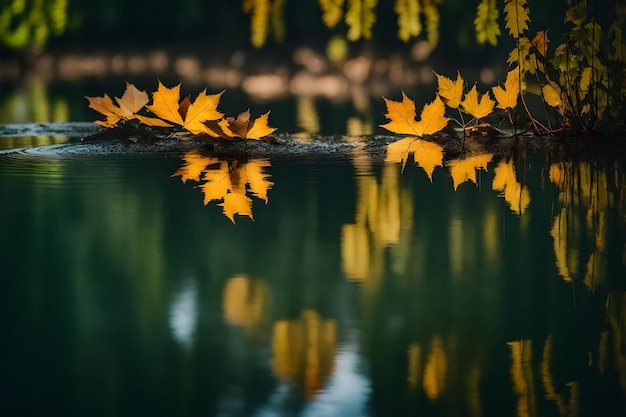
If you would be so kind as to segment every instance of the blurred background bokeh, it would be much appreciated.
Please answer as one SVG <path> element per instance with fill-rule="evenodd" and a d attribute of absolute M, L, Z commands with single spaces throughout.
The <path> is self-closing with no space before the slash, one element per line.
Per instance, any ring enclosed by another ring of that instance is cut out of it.
<path fill-rule="evenodd" d="M 380 96 L 398 97 L 403 89 L 419 103 L 430 101 L 435 90 L 434 72 L 453 77 L 459 68 L 467 80 L 475 80 L 481 85 L 491 85 L 505 74 L 507 55 L 513 44 L 503 31 L 496 46 L 478 42 L 474 26 L 477 3 L 462 0 L 392 1 L 245 0 L 225 1 L 201 0 L 148 0 L 87 2 L 74 0 L 0 0 L 0 123 L 88 121 L 95 117 L 82 96 L 122 95 L 125 80 L 150 91 L 156 88 L 158 78 L 168 85 L 183 83 L 183 92 L 193 95 L 205 87 L 215 92 L 227 89 L 222 102 L 222 110 L 233 114 L 246 109 L 265 111 L 271 107 L 274 124 L 283 132 L 297 132 L 360 135 L 375 133 L 384 111 Z M 564 0 L 553 2 L 529 1 L 534 31 L 551 28 L 553 39 L 559 39 L 565 10 L 570 2 Z M 369 31 L 364 22 L 356 33 L 347 16 L 356 5 L 370 10 L 374 19 Z M 341 5 L 345 15 L 332 16 L 332 6 Z M 409 11 L 416 3 L 421 7 L 419 14 Z M 403 6 L 406 20 L 399 11 Z"/>

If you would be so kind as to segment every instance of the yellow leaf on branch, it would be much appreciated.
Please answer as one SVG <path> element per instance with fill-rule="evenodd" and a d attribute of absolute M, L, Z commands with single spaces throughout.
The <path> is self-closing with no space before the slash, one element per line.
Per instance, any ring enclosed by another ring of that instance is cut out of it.
<path fill-rule="evenodd" d="M 512 108 L 516 107 L 520 89 L 520 67 L 517 67 L 508 72 L 504 87 L 498 86 L 491 88 L 498 104 L 497 107 L 503 109 Z"/>
<path fill-rule="evenodd" d="M 476 30 L 477 41 L 481 44 L 488 42 L 493 46 L 497 46 L 497 38 L 500 34 L 500 28 L 497 20 L 498 20 L 499 11 L 495 0 L 480 0 L 477 9 L 476 17 L 474 21 L 475 30 Z"/>
<path fill-rule="evenodd" d="M 457 70 L 457 76 L 456 81 L 452 81 L 452 80 L 444 76 L 434 73 L 437 77 L 438 83 L 438 94 L 445 100 L 448 107 L 453 108 L 458 108 L 462 101 L 463 93 L 464 81 L 459 72 Z"/>
<path fill-rule="evenodd" d="M 348 0 L 348 4 L 345 16 L 345 21 L 348 27 L 347 40 L 355 41 L 361 38 L 370 39 L 372 35 L 372 28 L 376 20 L 376 14 L 375 10 L 378 0 Z"/>
<path fill-rule="evenodd" d="M 391 122 L 380 126 L 390 131 L 399 134 L 406 134 L 418 136 L 431 135 L 445 128 L 448 122 L 449 118 L 445 117 L 445 106 L 438 94 L 434 101 L 424 106 L 419 121 L 415 120 L 416 114 L 415 103 L 411 100 L 403 93 L 403 98 L 401 102 L 398 102 L 384 98 L 387 106 L 387 111 L 386 116 Z"/>
<path fill-rule="evenodd" d="M 495 103 L 490 97 L 488 92 L 480 96 L 475 84 L 470 91 L 466 94 L 464 99 L 461 103 L 465 112 L 471 115 L 476 119 L 480 119 L 489 115 L 492 111 Z"/>
<path fill-rule="evenodd" d="M 343 16 L 343 8 L 344 0 L 319 0 L 320 8 L 322 12 L 322 19 L 325 25 L 329 28 L 334 28 L 341 20 Z"/>
<path fill-rule="evenodd" d="M 505 0 L 504 12 L 505 18 L 505 26 L 509 31 L 510 34 L 515 38 L 519 38 L 521 34 L 528 30 L 528 23 L 530 18 L 527 0 Z"/>
<path fill-rule="evenodd" d="M 557 110 L 562 116 L 564 113 L 564 107 L 560 89 L 556 83 L 545 84 L 542 88 L 542 97 L 546 104 L 557 109 Z"/>
<path fill-rule="evenodd" d="M 419 15 L 421 8 L 419 0 L 396 0 L 394 4 L 394 10 L 398 16 L 397 20 L 398 26 L 398 37 L 402 40 L 406 42 L 412 37 L 419 36 L 422 30 L 422 27 Z"/>

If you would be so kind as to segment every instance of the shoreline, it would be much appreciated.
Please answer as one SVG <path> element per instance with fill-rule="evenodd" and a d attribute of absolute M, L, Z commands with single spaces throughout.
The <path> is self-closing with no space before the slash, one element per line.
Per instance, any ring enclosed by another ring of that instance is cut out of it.
<path fill-rule="evenodd" d="M 404 135 L 330 136 L 307 134 L 283 134 L 272 135 L 267 142 L 254 140 L 233 142 L 219 139 L 206 139 L 183 134 L 167 138 L 145 139 L 132 134 L 122 128 L 104 129 L 91 122 L 69 123 L 37 123 L 0 125 L 0 144 L 3 138 L 37 136 L 68 136 L 68 143 L 36 147 L 31 149 L 45 148 L 58 155 L 160 154 L 170 156 L 181 156 L 187 152 L 197 150 L 227 159 L 337 155 L 349 156 L 356 151 L 364 153 L 377 162 L 385 159 L 387 145 L 408 136 Z M 626 137 L 607 138 L 603 137 L 548 137 L 532 135 L 504 136 L 497 137 L 477 135 L 464 137 L 452 131 L 437 134 L 420 140 L 432 141 L 443 147 L 445 160 L 484 153 L 492 153 L 498 157 L 541 156 L 562 159 L 584 159 L 610 155 L 616 158 L 626 158 Z M 2 153 L 13 152 L 27 148 L 4 149 Z"/>

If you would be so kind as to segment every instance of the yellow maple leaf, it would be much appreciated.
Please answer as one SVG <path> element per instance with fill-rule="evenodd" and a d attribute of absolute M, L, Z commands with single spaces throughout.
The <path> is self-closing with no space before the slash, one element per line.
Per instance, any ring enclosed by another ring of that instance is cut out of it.
<path fill-rule="evenodd" d="M 415 137 L 407 137 L 387 145 L 387 151 L 386 162 L 401 163 L 403 170 L 409 157 L 412 152 L 415 164 L 423 168 L 432 183 L 432 174 L 436 166 L 442 166 L 443 158 L 443 147 L 435 143 L 419 139 Z"/>
<path fill-rule="evenodd" d="M 206 89 L 201 92 L 193 102 L 184 99 L 179 104 L 180 94 L 180 84 L 171 88 L 167 88 L 159 80 L 159 85 L 157 91 L 152 94 L 152 104 L 147 106 L 148 110 L 165 121 L 173 123 L 180 126 L 195 135 L 207 133 L 208 129 L 204 124 L 205 121 L 222 119 L 223 114 L 217 111 L 217 106 L 221 97 L 222 93 L 210 95 L 206 95 Z M 139 116 L 138 119 L 148 125 L 153 126 L 154 118 L 147 118 Z"/>
<path fill-rule="evenodd" d="M 512 211 L 518 215 L 522 215 L 530 203 L 530 196 L 528 188 L 522 185 L 517 181 L 515 169 L 512 159 L 508 162 L 503 158 L 494 169 L 494 178 L 492 184 L 492 189 L 500 191 L 500 196 L 504 198 Z"/>
<path fill-rule="evenodd" d="M 219 121 L 220 122 L 210 121 L 205 123 L 205 127 L 207 128 L 207 132 L 213 136 L 217 136 L 228 139 L 238 138 L 243 139 L 249 139 L 260 140 L 273 133 L 276 129 L 268 125 L 269 111 L 256 119 L 252 120 L 249 110 L 239 114 L 237 118 L 229 117 Z"/>
<path fill-rule="evenodd" d="M 464 99 L 461 103 L 465 112 L 473 116 L 474 118 L 479 119 L 487 116 L 492 113 L 495 102 L 490 97 L 488 92 L 481 96 L 480 97 L 475 84 L 470 91 L 466 94 Z"/>
<path fill-rule="evenodd" d="M 459 71 L 457 71 L 457 76 L 456 81 L 452 81 L 452 80 L 444 76 L 434 73 L 437 77 L 438 83 L 438 94 L 445 100 L 447 105 L 451 108 L 458 108 L 461 102 L 463 95 L 463 91 L 464 81 L 461 76 Z"/>
<path fill-rule="evenodd" d="M 415 103 L 411 100 L 403 93 L 403 98 L 401 103 L 384 98 L 388 111 L 385 115 L 391 122 L 380 126 L 390 131 L 399 134 L 407 134 L 419 136 L 427 135 L 431 135 L 441 130 L 447 125 L 449 118 L 445 117 L 445 106 L 438 94 L 434 101 L 424 106 L 420 116 L 420 120 L 416 121 Z"/>
<path fill-rule="evenodd" d="M 479 169 L 487 170 L 487 165 L 493 157 L 493 154 L 481 154 L 483 155 L 472 156 L 464 159 L 460 159 L 449 161 L 448 164 L 453 181 L 455 191 L 459 185 L 467 181 L 471 181 L 477 184 L 476 175 L 476 171 Z"/>
<path fill-rule="evenodd" d="M 498 104 L 497 107 L 503 109 L 516 107 L 520 89 L 520 68 L 517 67 L 508 72 L 504 87 L 498 86 L 492 88 L 492 91 Z"/>
<path fill-rule="evenodd" d="M 103 97 L 86 97 L 89 102 L 89 107 L 106 116 L 106 120 L 102 121 L 95 121 L 95 123 L 105 127 L 113 127 L 121 120 L 131 120 L 136 118 L 136 113 L 142 109 L 149 101 L 147 93 L 139 90 L 132 84 L 127 82 L 125 92 L 121 98 L 115 98 L 117 106 L 109 96 L 105 94 Z"/>

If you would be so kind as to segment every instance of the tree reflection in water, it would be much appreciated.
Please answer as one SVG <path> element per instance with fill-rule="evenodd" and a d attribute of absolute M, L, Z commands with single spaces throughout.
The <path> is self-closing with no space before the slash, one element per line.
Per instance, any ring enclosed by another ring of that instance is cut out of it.
<path fill-rule="evenodd" d="M 626 171 L 621 161 L 547 161 L 542 158 L 505 158 L 482 151 L 437 164 L 427 173 L 400 155 L 397 162 L 373 160 L 364 148 L 356 147 L 350 159 L 333 157 L 225 161 L 194 151 L 179 161 L 157 157 L 64 157 L 25 152 L 4 154 L 0 164 L 0 193 L 9 204 L 0 205 L 0 249 L 4 260 L 0 292 L 6 338 L 1 346 L 0 364 L 4 371 L 0 393 L 2 415 L 40 415 L 47 409 L 78 415 L 96 409 L 95 415 L 131 414 L 140 406 L 157 414 L 250 415 L 327 415 L 582 416 L 621 415 L 626 399 L 626 244 Z M 202 205 L 223 202 L 223 194 L 239 193 L 253 202 L 255 222 L 240 218 L 235 226 L 217 208 Z"/>

